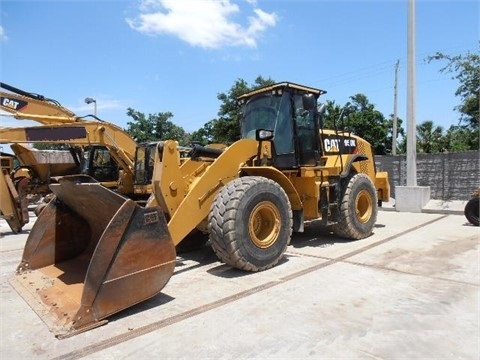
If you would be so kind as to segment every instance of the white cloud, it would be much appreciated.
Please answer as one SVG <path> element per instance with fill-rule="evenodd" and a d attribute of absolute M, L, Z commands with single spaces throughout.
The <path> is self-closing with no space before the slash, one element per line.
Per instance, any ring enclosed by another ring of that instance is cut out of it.
<path fill-rule="evenodd" d="M 276 14 L 266 12 L 256 7 L 256 1 L 252 0 L 245 1 L 253 7 L 252 15 L 248 16 L 247 24 L 243 25 L 232 18 L 241 15 L 240 7 L 231 0 L 143 0 L 139 8 L 140 13 L 135 19 L 125 19 L 131 28 L 144 34 L 153 35 L 171 34 L 192 45 L 204 48 L 219 48 L 225 46 L 239 46 L 256 47 L 258 39 L 268 28 L 276 25 L 278 18 Z"/>
<path fill-rule="evenodd" d="M 0 25 L 0 42 L 4 42 L 8 40 L 8 36 L 7 36 L 5 31 L 3 27 L 3 26 Z"/>

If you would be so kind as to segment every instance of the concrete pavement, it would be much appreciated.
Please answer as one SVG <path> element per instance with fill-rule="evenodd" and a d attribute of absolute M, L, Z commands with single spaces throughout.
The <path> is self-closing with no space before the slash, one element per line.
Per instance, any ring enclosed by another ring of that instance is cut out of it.
<path fill-rule="evenodd" d="M 422 210 L 423 213 L 450 214 L 461 215 L 465 214 L 464 213 L 464 209 L 468 200 L 441 200 L 431 199 Z M 396 211 L 395 204 L 395 199 L 391 198 L 390 202 L 385 202 L 379 210 L 392 211 Z"/>
<path fill-rule="evenodd" d="M 304 233 L 295 235 L 283 261 L 272 269 L 259 273 L 246 273 L 231 268 L 219 262 L 209 247 L 178 256 L 175 274 L 160 295 L 111 317 L 106 325 L 64 340 L 57 340 L 38 317 L 18 295 L 8 282 L 18 263 L 31 223 L 22 234 L 10 234 L 4 220 L 0 221 L 1 289 L 1 356 L 6 359 L 139 359 L 155 357 L 165 359 L 283 359 L 365 358 L 402 359 L 444 358 L 479 359 L 480 309 L 479 228 L 471 226 L 462 215 L 446 213 L 404 213 L 393 211 L 380 211 L 374 235 L 361 241 L 346 241 L 335 237 L 312 222 Z"/>

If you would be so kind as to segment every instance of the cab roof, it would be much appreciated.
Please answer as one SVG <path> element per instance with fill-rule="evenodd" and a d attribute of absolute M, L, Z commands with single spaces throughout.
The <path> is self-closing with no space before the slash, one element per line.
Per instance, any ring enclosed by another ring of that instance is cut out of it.
<path fill-rule="evenodd" d="M 245 100 L 255 95 L 270 92 L 277 90 L 281 90 L 287 88 L 297 90 L 303 92 L 310 93 L 314 94 L 316 98 L 323 94 L 328 93 L 323 90 L 305 86 L 297 84 L 290 82 L 281 82 L 268 86 L 257 89 L 242 95 L 236 99 L 240 101 Z"/>

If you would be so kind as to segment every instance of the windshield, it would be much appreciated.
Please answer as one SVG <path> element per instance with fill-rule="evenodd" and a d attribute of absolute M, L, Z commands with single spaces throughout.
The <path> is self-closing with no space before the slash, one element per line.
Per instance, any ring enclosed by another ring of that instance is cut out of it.
<path fill-rule="evenodd" d="M 280 107 L 282 97 L 278 95 L 259 95 L 248 101 L 243 110 L 243 116 L 241 122 L 241 138 L 255 138 L 255 129 L 261 129 L 274 130 L 279 107 Z"/>
<path fill-rule="evenodd" d="M 241 126 L 241 132 L 242 138 L 255 138 L 255 130 L 258 129 L 274 130 L 274 138 L 275 150 L 277 154 L 284 154 L 291 153 L 293 149 L 292 117 L 291 98 L 289 92 L 283 92 L 283 95 L 276 95 L 272 94 L 264 95 L 260 95 L 251 99 L 245 106 Z"/>

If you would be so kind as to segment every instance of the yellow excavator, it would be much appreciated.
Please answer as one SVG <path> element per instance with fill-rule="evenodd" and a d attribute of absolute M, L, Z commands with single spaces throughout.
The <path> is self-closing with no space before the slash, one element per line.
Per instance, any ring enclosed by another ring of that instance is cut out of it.
<path fill-rule="evenodd" d="M 176 141 L 170 140 L 153 144 L 142 144 L 137 147 L 134 167 L 135 185 L 151 184 L 153 191 L 145 206 L 108 189 L 88 176 L 66 176 L 50 186 L 55 196 L 38 218 L 29 235 L 21 261 L 11 283 L 58 337 L 63 338 L 106 323 L 109 316 L 159 293 L 173 274 L 176 258 L 175 246 L 187 240 L 194 231 L 208 233 L 212 248 L 223 263 L 247 271 L 263 271 L 276 265 L 283 256 L 294 232 L 302 232 L 306 221 L 318 220 L 338 236 L 350 239 L 361 239 L 371 235 L 377 218 L 378 206 L 389 200 L 390 190 L 387 173 L 376 171 L 371 144 L 350 132 L 324 129 L 322 125 L 323 107 L 316 104 L 323 90 L 287 82 L 283 82 L 247 93 L 238 99 L 244 110 L 240 119 L 241 139 L 229 146 L 205 147 L 198 145 L 192 147 L 188 158 L 182 158 Z"/>
<path fill-rule="evenodd" d="M 135 140 L 131 138 L 129 134 L 119 127 L 111 123 L 99 119 L 92 115 L 80 117 L 54 100 L 38 94 L 25 91 L 4 83 L 0 83 L 0 87 L 8 91 L 0 91 L 0 110 L 10 113 L 6 116 L 11 116 L 18 120 L 32 120 L 43 125 L 32 127 L 2 127 L 0 133 L 0 143 L 37 143 L 70 144 L 84 147 L 93 146 L 104 147 L 108 150 L 120 169 L 133 176 L 133 161 L 136 144 Z M 129 189 L 123 190 L 133 192 L 131 184 Z M 101 156 L 101 154 L 93 154 L 92 156 Z M 95 118 L 86 120 L 87 117 Z"/>
<path fill-rule="evenodd" d="M 32 120 L 43 125 L 26 127 L 0 127 L 0 144 L 12 143 L 11 147 L 21 165 L 17 167 L 10 173 L 3 171 L 0 175 L 0 210 L 13 232 L 19 232 L 28 221 L 28 202 L 25 198 L 30 194 L 44 195 L 50 191 L 48 185 L 58 176 L 83 173 L 91 176 L 106 186 L 127 195 L 140 197 L 133 192 L 133 161 L 136 143 L 126 132 L 117 126 L 101 120 L 87 120 L 79 117 L 56 101 L 37 94 L 25 91 L 1 82 L 0 87 L 8 91 L 0 91 L 0 109 L 18 120 Z M 70 151 L 40 151 L 20 145 L 24 143 L 71 144 Z"/>
<path fill-rule="evenodd" d="M 0 201 L 0 210 L 14 232 L 18 232 L 29 219 L 20 214 L 29 214 L 25 210 L 26 202 L 21 199 L 28 194 L 37 194 L 44 195 L 50 192 L 48 185 L 57 177 L 69 174 L 86 174 L 100 181 L 102 185 L 134 198 L 147 197 L 146 193 L 135 195 L 133 189 L 133 160 L 135 155 L 136 143 L 124 130 L 110 123 L 84 120 L 80 122 L 65 124 L 44 125 L 28 127 L 0 128 L 0 144 L 10 144 L 13 151 L 21 164 L 9 174 L 4 173 L 0 174 L 0 178 L 10 177 L 10 179 L 0 179 L 1 183 L 10 183 L 14 185 L 1 190 L 3 195 Z M 30 143 L 68 144 L 72 146 L 69 151 L 58 151 L 38 150 L 22 145 Z M 13 213 L 4 209 L 12 207 L 13 203 L 19 209 Z"/>
<path fill-rule="evenodd" d="M 52 165 L 35 162 L 22 163 L 24 166 L 9 168 L 3 166 L 0 175 L 0 214 L 6 220 L 13 232 L 19 232 L 29 220 L 27 195 L 32 192 L 30 178 L 34 175 L 35 192 L 41 194 L 45 191 L 49 192 L 47 179 L 42 176 L 48 170 L 49 175 L 55 176 L 56 169 L 52 169 Z M 37 117 L 36 121 L 42 124 L 72 123 L 80 120 L 75 114 L 56 101 L 35 93 L 27 92 L 2 82 L 0 83 L 0 106 L 0 110 L 19 120 L 29 119 L 29 116 Z M 27 149 L 12 145 L 12 149 L 21 162 L 26 156 L 31 160 L 36 154 L 29 156 Z M 75 165 L 74 158 L 70 158 L 69 165 L 63 163 L 62 167 Z M 69 171 L 60 171 L 61 175 L 69 174 Z M 37 174 L 39 169 L 41 175 Z M 50 153 L 48 158 L 52 158 Z"/>
<path fill-rule="evenodd" d="M 109 181 L 115 183 L 108 187 L 116 187 L 118 182 L 118 176 L 107 174 L 115 170 L 110 159 L 125 173 L 125 178 L 121 179 L 121 187 L 119 191 L 126 194 L 133 193 L 133 186 L 131 178 L 133 177 L 133 161 L 137 144 L 130 135 L 119 127 L 108 122 L 82 120 L 84 121 L 68 124 L 57 124 L 26 127 L 18 127 L 0 128 L 0 143 L 13 143 L 17 144 L 30 143 L 69 144 L 89 149 L 87 164 L 96 164 L 96 167 L 84 168 L 85 173 L 103 182 L 107 186 Z M 28 118 L 39 119 L 44 117 L 28 115 Z"/>

